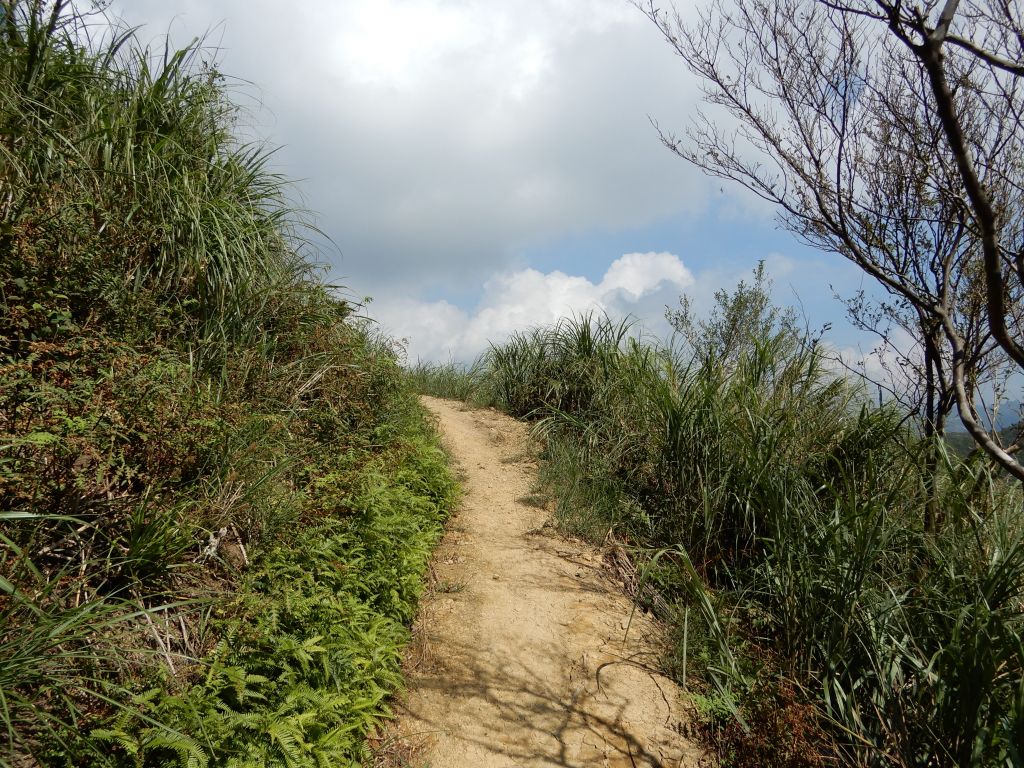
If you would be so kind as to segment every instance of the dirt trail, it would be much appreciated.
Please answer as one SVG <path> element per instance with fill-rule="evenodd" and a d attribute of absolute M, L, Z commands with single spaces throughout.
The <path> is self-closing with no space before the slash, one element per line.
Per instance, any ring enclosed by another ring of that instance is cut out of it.
<path fill-rule="evenodd" d="M 452 401 L 424 398 L 425 405 L 439 418 L 444 439 L 463 476 L 465 496 L 434 561 L 435 588 L 423 604 L 409 671 L 409 691 L 399 704 L 397 729 L 401 743 L 414 746 L 411 765 L 438 768 L 529 766 L 696 766 L 700 752 L 680 735 L 685 718 L 678 689 L 655 671 L 654 628 L 638 611 L 623 642 L 631 604 L 602 572 L 600 552 L 583 544 L 565 539 L 545 525 L 549 513 L 521 501 L 530 493 L 535 476 L 525 426 L 494 411 L 472 410 Z"/>

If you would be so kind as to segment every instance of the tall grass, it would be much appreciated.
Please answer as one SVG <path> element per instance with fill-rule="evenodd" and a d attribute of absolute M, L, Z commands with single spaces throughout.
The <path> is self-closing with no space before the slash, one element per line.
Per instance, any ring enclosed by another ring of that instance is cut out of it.
<path fill-rule="evenodd" d="M 180 51 L 154 51 L 139 44 L 131 32 L 110 31 L 100 41 L 89 40 L 85 19 L 62 15 L 48 35 L 37 30 L 45 13 L 41 3 L 16 1 L 6 13 L 10 19 L 0 66 L 0 108 L 9 125 L 0 152 L 7 189 L 0 208 L 0 220 L 14 238 L 28 228 L 47 245 L 58 245 L 65 268 L 81 248 L 93 246 L 87 269 L 77 283 L 109 300 L 122 292 L 144 292 L 164 303 L 176 304 L 207 333 L 237 338 L 268 318 L 266 293 L 279 296 L 302 285 L 310 267 L 293 249 L 297 212 L 287 204 L 285 179 L 267 171 L 268 151 L 259 145 L 240 144 L 234 136 L 239 109 L 227 98 L 224 79 L 199 41 Z"/>
<path fill-rule="evenodd" d="M 268 167 L 269 150 L 238 139 L 243 119 L 211 52 L 198 41 L 182 50 L 155 49 L 66 3 L 14 0 L 0 4 L 0 735 L 0 765 L 226 765 L 251 760 L 307 765 L 356 760 L 396 678 L 396 657 L 428 550 L 451 490 L 407 390 L 389 345 L 357 322 L 308 258 L 304 215 L 289 203 L 289 186 Z M 345 615 L 360 615 L 380 634 L 341 633 L 321 643 L 313 638 Z M 350 575 L 329 595 L 293 575 L 339 568 Z M 358 670 L 349 675 L 295 671 L 326 653 Z M 400 566 L 368 550 L 389 536 L 401 536 L 409 550 Z M 258 752 L 268 733 L 253 723 L 273 723 L 277 752 Z M 303 724 L 329 716 L 334 741 Z M 300 539 L 307 544 L 289 556 L 287 544 Z"/>
<path fill-rule="evenodd" d="M 454 362 L 438 364 L 421 361 L 406 370 L 406 375 L 412 387 L 418 392 L 436 397 L 474 402 L 482 405 L 488 403 L 488 397 L 483 388 L 482 367 L 479 361 L 468 367 Z"/>
<path fill-rule="evenodd" d="M 546 444 L 547 463 L 541 474 L 555 495 L 562 524 L 604 540 L 610 531 L 634 552 L 649 584 L 661 591 L 680 646 L 675 669 L 686 678 L 682 660 L 712 682 L 708 711 L 720 758 L 730 765 L 824 765 L 831 760 L 860 765 L 932 766 L 1021 764 L 1024 715 L 1024 505 L 1019 488 L 943 452 L 937 483 L 924 476 L 929 446 L 907 429 L 895 408 L 872 406 L 858 384 L 835 373 L 818 345 L 775 312 L 766 323 L 754 323 L 726 354 L 717 354 L 715 345 L 681 344 L 674 348 L 635 341 L 627 325 L 588 315 L 518 334 L 486 355 L 475 377 L 505 411 L 534 418 Z M 938 533 L 925 532 L 924 517 L 930 493 L 937 493 L 945 524 Z"/>

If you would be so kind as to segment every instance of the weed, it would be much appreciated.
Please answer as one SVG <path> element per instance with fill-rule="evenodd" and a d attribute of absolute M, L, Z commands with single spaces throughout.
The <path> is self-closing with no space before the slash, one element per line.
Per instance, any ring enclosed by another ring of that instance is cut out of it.
<path fill-rule="evenodd" d="M 801 332 L 789 316 L 756 296 L 763 275 L 754 286 L 719 294 L 720 308 L 708 323 L 686 319 L 691 346 L 668 347 L 636 339 L 628 324 L 587 316 L 524 332 L 491 349 L 473 375 L 501 408 L 532 420 L 544 446 L 541 481 L 556 503 L 556 518 L 564 529 L 603 541 L 610 535 L 628 547 L 645 578 L 636 596 L 671 621 L 676 645 L 665 664 L 692 684 L 696 674 L 708 682 L 709 722 L 725 764 L 816 765 L 827 759 L 866 765 L 994 765 L 1018 760 L 1024 666 L 1024 571 L 1020 489 L 944 452 L 937 480 L 926 478 L 928 443 L 910 431 L 896 408 L 872 406 L 858 384 L 832 372 L 815 339 Z M 925 531 L 926 509 L 937 488 L 945 524 L 935 533 Z"/>
<path fill-rule="evenodd" d="M 463 581 L 440 580 L 433 587 L 436 592 L 443 594 L 455 594 L 463 592 L 467 586 L 467 582 Z"/>

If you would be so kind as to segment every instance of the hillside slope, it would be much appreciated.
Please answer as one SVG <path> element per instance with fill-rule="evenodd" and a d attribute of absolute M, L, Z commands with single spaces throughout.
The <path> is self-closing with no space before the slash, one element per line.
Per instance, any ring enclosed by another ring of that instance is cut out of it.
<path fill-rule="evenodd" d="M 353 765 L 365 755 L 364 736 L 385 711 L 429 555 L 455 490 L 444 461 L 396 362 L 394 351 L 324 279 L 308 253 L 302 213 L 289 206 L 289 184 L 267 169 L 268 150 L 236 138 L 241 115 L 211 54 L 198 43 L 180 51 L 150 51 L 128 31 L 110 31 L 65 3 L 5 2 L 0 51 L 0 765 Z"/>

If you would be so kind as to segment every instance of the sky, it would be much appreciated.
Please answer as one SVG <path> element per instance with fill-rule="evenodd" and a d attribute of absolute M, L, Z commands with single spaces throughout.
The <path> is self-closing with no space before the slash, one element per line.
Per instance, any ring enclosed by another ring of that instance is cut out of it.
<path fill-rule="evenodd" d="M 829 341 L 853 357 L 872 346 L 850 328 L 835 296 L 871 286 L 857 269 L 839 257 L 804 248 L 774 222 L 772 209 L 734 187 L 709 179 L 662 147 L 653 123 L 681 134 L 700 101 L 700 85 L 662 40 L 652 23 L 625 0 L 300 0 L 285 4 L 260 0 L 113 0 L 107 13 L 139 28 L 140 39 L 182 45 L 202 36 L 247 114 L 245 127 L 277 148 L 273 168 L 296 180 L 296 192 L 326 238 L 317 256 L 350 298 L 373 297 L 364 311 L 404 345 L 408 361 L 468 361 L 512 332 L 588 310 L 635 316 L 650 334 L 667 335 L 664 310 L 686 292 L 700 312 L 710 308 L 716 289 L 733 285 L 765 260 L 778 303 L 798 306 L 813 328 L 831 324 Z M 697 13 L 683 1 L 683 15 Z"/>

